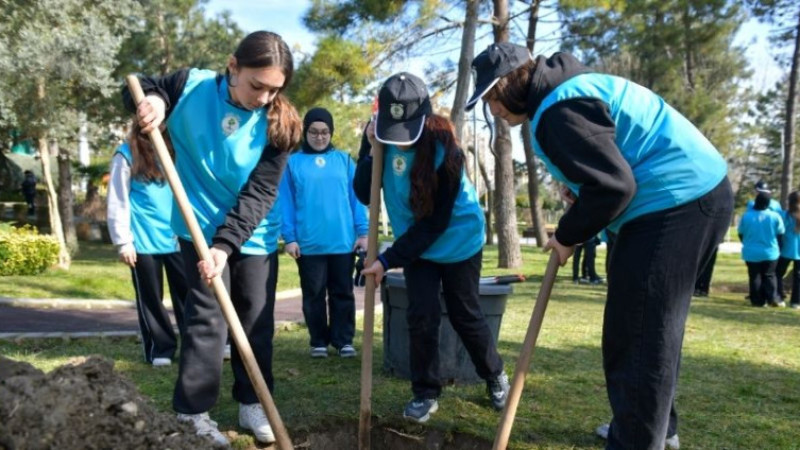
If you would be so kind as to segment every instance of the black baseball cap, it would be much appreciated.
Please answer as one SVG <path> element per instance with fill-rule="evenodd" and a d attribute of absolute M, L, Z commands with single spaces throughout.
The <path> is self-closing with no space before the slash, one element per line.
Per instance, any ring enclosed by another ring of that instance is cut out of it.
<path fill-rule="evenodd" d="M 421 135 L 426 117 L 432 113 L 432 107 L 425 83 L 419 78 L 407 72 L 400 72 L 388 78 L 379 91 L 377 119 L 375 132 L 377 140 L 385 144 L 404 145 L 410 145 L 417 141 Z"/>
<path fill-rule="evenodd" d="M 475 91 L 464 107 L 467 111 L 471 110 L 480 98 L 487 92 L 504 76 L 528 62 L 532 57 L 529 51 L 526 47 L 506 42 L 492 44 L 477 56 L 471 63 L 475 85 Z"/>
<path fill-rule="evenodd" d="M 760 193 L 762 193 L 771 194 L 771 191 L 767 182 L 763 180 L 759 180 L 755 185 L 755 190 Z"/>

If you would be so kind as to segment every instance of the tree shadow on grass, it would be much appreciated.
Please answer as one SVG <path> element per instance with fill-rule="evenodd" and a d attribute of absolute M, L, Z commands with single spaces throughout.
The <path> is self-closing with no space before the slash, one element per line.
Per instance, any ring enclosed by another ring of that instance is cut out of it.
<path fill-rule="evenodd" d="M 714 319 L 746 324 L 762 325 L 796 326 L 800 325 L 800 311 L 793 310 L 788 308 L 759 308 L 750 306 L 749 302 L 743 299 L 739 300 L 730 295 L 723 297 L 712 295 L 711 297 L 700 299 L 693 299 L 690 314 L 703 316 Z"/>
<path fill-rule="evenodd" d="M 799 371 L 776 366 L 684 354 L 677 403 L 680 419 L 679 433 L 684 448 L 711 449 L 795 448 L 800 439 L 800 432 L 795 423 L 796 412 L 800 404 L 800 391 L 795 387 Z M 551 448 L 602 448 L 605 443 L 593 435 L 593 431 L 599 424 L 608 422 L 611 416 L 606 394 L 599 347 L 578 346 L 567 349 L 537 348 L 534 354 L 512 433 L 512 448 L 528 449 Z M 520 343 L 501 342 L 503 348 L 513 349 L 502 353 L 508 369 L 512 368 L 519 353 Z"/>

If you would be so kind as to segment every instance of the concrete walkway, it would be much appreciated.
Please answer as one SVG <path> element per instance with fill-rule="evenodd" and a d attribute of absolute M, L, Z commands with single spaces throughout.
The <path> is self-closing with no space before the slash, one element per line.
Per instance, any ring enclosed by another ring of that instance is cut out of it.
<path fill-rule="evenodd" d="M 0 339 L 9 340 L 41 338 L 69 338 L 115 336 L 135 336 L 139 329 L 135 305 L 133 301 L 113 300 L 39 299 L 16 299 L 0 297 Z M 301 290 L 297 289 L 278 293 L 275 309 L 275 318 L 276 326 L 284 323 L 303 323 Z M 364 288 L 356 288 L 355 293 L 357 313 L 363 312 Z M 375 313 L 381 312 L 380 294 L 376 294 Z"/>

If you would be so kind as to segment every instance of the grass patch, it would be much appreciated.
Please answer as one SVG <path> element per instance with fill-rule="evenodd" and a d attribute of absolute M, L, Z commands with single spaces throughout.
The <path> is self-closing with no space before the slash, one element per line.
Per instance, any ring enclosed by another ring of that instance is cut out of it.
<path fill-rule="evenodd" d="M 800 312 L 788 309 L 747 308 L 740 285 L 746 285 L 746 270 L 738 255 L 719 254 L 711 297 L 694 301 L 687 326 L 678 399 L 681 444 L 687 449 L 800 449 L 800 429 L 795 425 L 800 398 L 797 380 L 800 373 Z M 552 449 L 603 448 L 604 442 L 593 436 L 594 427 L 610 418 L 602 371 L 600 348 L 604 293 L 602 287 L 571 284 L 571 268 L 565 268 L 557 281 L 534 355 L 512 434 L 511 449 Z M 337 423 L 358 420 L 360 359 L 344 360 L 337 357 L 314 361 L 307 356 L 307 333 L 304 327 L 289 327 L 278 331 L 275 338 L 276 405 L 291 432 L 316 431 Z M 404 422 L 401 417 L 402 406 L 410 397 L 409 382 L 382 375 L 382 331 L 380 318 L 376 322 L 374 353 L 373 426 L 387 425 L 406 433 L 418 433 L 428 428 L 467 433 L 492 441 L 499 417 L 489 406 L 482 385 L 448 387 L 440 400 L 440 410 L 425 427 Z M 177 366 L 157 371 L 141 362 L 140 345 L 133 339 L 90 339 L 0 342 L 0 353 L 50 371 L 74 355 L 101 354 L 116 360 L 116 369 L 128 376 L 161 409 L 169 412 Z M 496 270 L 496 248 L 486 248 L 484 265 L 486 273 L 520 272 L 530 276 L 530 282 L 516 284 L 502 323 L 499 348 L 510 373 L 520 350 L 547 257 L 537 249 L 525 247 L 525 265 L 519 270 Z M 230 366 L 226 363 L 220 400 L 211 414 L 224 430 L 236 428 L 236 405 L 229 395 L 232 380 Z M 238 449 L 250 445 L 250 437 L 242 436 L 234 444 Z M 602 268 L 604 253 L 598 256 L 598 269 Z"/>
<path fill-rule="evenodd" d="M 41 298 L 114 299 L 133 300 L 135 296 L 131 279 L 130 269 L 119 261 L 116 250 L 112 245 L 92 242 L 82 242 L 78 254 L 74 257 L 70 270 L 50 269 L 41 274 L 33 276 L 16 276 L 0 277 L 0 296 L 15 298 Z M 278 291 L 299 288 L 299 279 L 296 263 L 282 252 L 279 256 L 279 270 Z"/>

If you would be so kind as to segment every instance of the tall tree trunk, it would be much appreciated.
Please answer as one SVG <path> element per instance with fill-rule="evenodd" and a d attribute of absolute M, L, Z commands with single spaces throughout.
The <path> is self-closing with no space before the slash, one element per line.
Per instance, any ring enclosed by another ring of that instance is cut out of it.
<path fill-rule="evenodd" d="M 163 5 L 161 5 L 157 8 L 156 15 L 156 29 L 157 37 L 161 58 L 159 62 L 160 70 L 162 76 L 165 75 L 171 71 L 172 56 L 167 35 L 168 32 L 165 27 Z"/>
<path fill-rule="evenodd" d="M 51 232 L 56 238 L 59 244 L 58 266 L 64 269 L 69 269 L 71 260 L 67 247 L 58 210 L 58 202 L 50 170 L 50 154 L 46 137 L 42 130 L 36 138 L 41 158 L 42 170 L 42 175 L 46 184 L 48 200 L 48 207 L 50 219 Z M 37 80 L 37 99 L 43 105 L 46 101 L 46 88 L 44 79 Z"/>
<path fill-rule="evenodd" d="M 474 46 L 478 12 L 478 0 L 467 0 L 465 20 L 462 35 L 461 50 L 459 59 L 457 80 L 455 96 L 453 106 L 451 110 L 450 119 L 454 123 L 456 135 L 463 148 L 464 146 L 464 139 L 465 105 L 468 95 L 468 91 L 470 86 L 471 64 L 474 54 Z M 472 131 L 476 133 L 477 129 Z"/>
<path fill-rule="evenodd" d="M 798 14 L 798 22 L 795 32 L 795 43 L 789 79 L 789 87 L 786 105 L 786 110 L 784 132 L 784 155 L 781 180 L 781 204 L 786 208 L 788 194 L 792 190 L 793 182 L 793 161 L 795 137 L 795 127 L 796 121 L 795 110 L 798 94 L 798 73 L 800 70 L 800 14 Z"/>
<path fill-rule="evenodd" d="M 521 132 L 526 160 L 527 173 L 528 179 L 528 191 L 532 222 L 532 228 L 538 247 L 543 247 L 547 241 L 546 226 L 539 197 L 539 187 L 537 158 L 534 153 L 532 145 L 532 133 L 529 127 L 523 124 Z"/>
<path fill-rule="evenodd" d="M 59 176 L 58 197 L 58 207 L 61 218 L 65 241 L 70 254 L 75 254 L 78 249 L 78 242 L 74 222 L 74 211 L 73 207 L 74 203 L 72 188 L 71 159 L 69 151 L 59 147 L 57 142 L 52 143 L 56 148 L 58 156 L 58 172 Z"/>
<path fill-rule="evenodd" d="M 493 212 L 494 204 L 494 189 L 488 188 L 486 192 L 487 206 L 485 211 L 486 227 L 486 245 L 494 245 L 494 230 L 493 226 L 494 218 Z"/>
<path fill-rule="evenodd" d="M 684 4 L 684 9 L 682 17 L 682 22 L 684 30 L 684 60 L 686 81 L 689 89 L 694 92 L 695 86 L 695 82 L 693 58 L 693 43 L 695 38 L 692 34 L 690 11 L 690 6 L 688 2 Z"/>
<path fill-rule="evenodd" d="M 516 219 L 516 198 L 514 186 L 514 174 L 510 128 L 507 122 L 499 117 L 495 119 L 495 182 L 494 209 L 498 240 L 498 268 L 515 268 L 520 266 L 522 262 Z M 493 30 L 495 42 L 507 42 L 509 38 L 509 16 L 507 0 L 493 0 L 494 12 L 494 19 Z"/>
<path fill-rule="evenodd" d="M 535 239 L 538 247 L 543 247 L 547 241 L 546 226 L 542 211 L 541 204 L 539 200 L 539 183 L 537 159 L 533 150 L 533 146 L 532 141 L 533 137 L 529 126 L 523 124 L 521 132 L 526 161 L 528 182 L 529 205 L 531 212 L 532 226 Z M 526 46 L 533 55 L 535 45 L 535 39 L 538 20 L 538 14 L 541 0 L 533 0 L 531 4 L 530 14 Z"/>

